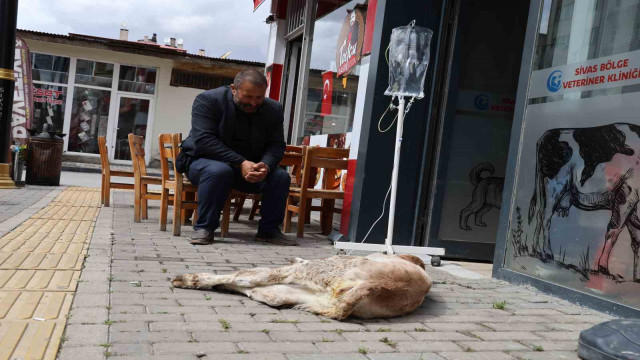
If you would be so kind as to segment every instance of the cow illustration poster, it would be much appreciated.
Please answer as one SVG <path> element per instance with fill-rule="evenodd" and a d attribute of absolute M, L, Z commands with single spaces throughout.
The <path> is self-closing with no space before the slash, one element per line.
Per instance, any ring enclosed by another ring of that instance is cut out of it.
<path fill-rule="evenodd" d="M 523 139 L 521 144 L 515 188 L 515 200 L 511 209 L 505 266 L 512 270 L 637 308 L 640 304 L 637 294 L 640 289 L 640 261 L 638 257 L 640 245 L 640 103 L 638 93 L 623 94 L 609 91 L 583 98 L 575 94 L 567 94 L 550 102 L 529 104 L 525 113 Z"/>

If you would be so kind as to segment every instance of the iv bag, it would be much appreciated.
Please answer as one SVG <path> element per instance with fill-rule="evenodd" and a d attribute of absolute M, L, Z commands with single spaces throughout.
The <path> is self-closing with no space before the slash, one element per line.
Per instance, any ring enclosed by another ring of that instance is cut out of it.
<path fill-rule="evenodd" d="M 407 96 L 419 98 L 424 97 L 424 82 L 428 66 L 430 51 L 429 49 L 433 31 L 427 28 L 409 25 L 395 28 L 392 30 L 389 53 L 389 86 L 385 92 L 385 95 L 398 96 Z"/>

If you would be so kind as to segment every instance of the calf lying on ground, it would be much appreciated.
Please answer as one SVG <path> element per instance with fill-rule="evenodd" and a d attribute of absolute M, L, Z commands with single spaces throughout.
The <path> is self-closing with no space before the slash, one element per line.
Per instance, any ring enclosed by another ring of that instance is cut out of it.
<path fill-rule="evenodd" d="M 173 285 L 179 288 L 210 289 L 214 287 L 241 293 L 257 301 L 263 302 L 271 306 L 289 306 L 339 320 L 347 318 L 351 315 L 361 318 L 383 318 L 403 315 L 411 312 L 420 306 L 431 287 L 432 281 L 425 271 L 424 262 L 413 255 L 391 255 L 373 254 L 365 257 L 349 256 L 334 256 L 329 258 L 313 260 L 294 259 L 291 265 L 278 268 L 257 268 L 239 271 L 228 275 L 217 275 L 206 273 L 177 275 L 172 280 Z"/>

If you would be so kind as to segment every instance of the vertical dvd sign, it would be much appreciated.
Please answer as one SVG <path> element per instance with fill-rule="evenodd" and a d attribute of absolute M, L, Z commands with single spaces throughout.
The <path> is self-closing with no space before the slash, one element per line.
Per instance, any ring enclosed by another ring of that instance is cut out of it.
<path fill-rule="evenodd" d="M 364 37 L 364 29 L 365 27 L 363 14 L 361 9 L 355 8 L 349 12 L 343 23 L 337 44 L 336 51 L 337 76 L 347 75 L 357 64 L 360 60 Z"/>
<path fill-rule="evenodd" d="M 28 46 L 24 40 L 17 36 L 16 41 L 14 67 L 16 77 L 12 112 L 11 133 L 12 143 L 17 141 L 21 144 L 26 144 L 28 136 L 27 130 L 30 126 L 33 115 L 33 105 L 32 82 L 30 59 Z"/>

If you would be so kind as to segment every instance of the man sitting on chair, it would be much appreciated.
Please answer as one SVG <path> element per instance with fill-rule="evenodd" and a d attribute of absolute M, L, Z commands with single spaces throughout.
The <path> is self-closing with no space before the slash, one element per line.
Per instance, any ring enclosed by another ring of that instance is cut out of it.
<path fill-rule="evenodd" d="M 181 153 L 176 164 L 179 170 L 184 171 L 191 182 L 198 186 L 198 216 L 190 242 L 197 245 L 210 244 L 215 240 L 213 233 L 220 225 L 220 214 L 232 188 L 249 193 L 262 193 L 260 219 L 255 239 L 281 245 L 297 245 L 296 241 L 281 233 L 279 226 L 283 221 L 290 183 L 290 175 L 278 165 L 284 154 L 285 146 L 283 127 L 283 109 L 280 103 L 265 97 L 267 82 L 263 74 L 257 70 L 247 69 L 238 73 L 233 84 L 206 91 L 197 96 L 192 107 L 192 128 L 188 137 L 183 141 Z"/>

